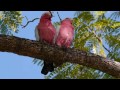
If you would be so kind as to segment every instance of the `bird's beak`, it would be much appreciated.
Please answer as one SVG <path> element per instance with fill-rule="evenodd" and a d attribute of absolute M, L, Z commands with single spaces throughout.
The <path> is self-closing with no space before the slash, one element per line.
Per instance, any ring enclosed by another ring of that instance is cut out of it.
<path fill-rule="evenodd" d="M 73 23 L 73 18 L 71 18 L 70 19 Z"/>
<path fill-rule="evenodd" d="M 74 19 L 72 18 L 69 19 L 73 22 Z"/>
<path fill-rule="evenodd" d="M 51 16 L 52 18 L 53 16 L 51 11 L 50 10 L 49 12 Z"/>

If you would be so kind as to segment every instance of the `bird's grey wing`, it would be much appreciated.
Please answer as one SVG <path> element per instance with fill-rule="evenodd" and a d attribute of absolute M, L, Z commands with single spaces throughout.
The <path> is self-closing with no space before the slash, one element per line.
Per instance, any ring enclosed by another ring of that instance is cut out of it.
<path fill-rule="evenodd" d="M 56 31 L 53 41 L 54 45 L 55 43 L 60 30 L 60 25 L 57 25 L 56 27 Z"/>
<path fill-rule="evenodd" d="M 40 39 L 38 32 L 37 25 L 35 28 L 35 37 L 38 42 Z"/>

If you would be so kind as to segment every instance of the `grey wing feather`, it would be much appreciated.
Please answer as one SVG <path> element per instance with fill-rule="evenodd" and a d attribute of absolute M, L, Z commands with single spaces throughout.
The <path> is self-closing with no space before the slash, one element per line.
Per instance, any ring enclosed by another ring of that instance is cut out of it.
<path fill-rule="evenodd" d="M 35 28 L 35 37 L 38 42 L 40 39 L 38 32 L 37 25 Z"/>
<path fill-rule="evenodd" d="M 73 40 L 71 46 L 72 49 L 74 46 L 74 42 L 73 42 L 75 39 L 75 31 L 74 29 Z"/>
<path fill-rule="evenodd" d="M 56 33 L 54 39 L 53 40 L 54 45 L 55 43 L 60 30 L 60 25 L 57 25 L 56 29 Z"/>

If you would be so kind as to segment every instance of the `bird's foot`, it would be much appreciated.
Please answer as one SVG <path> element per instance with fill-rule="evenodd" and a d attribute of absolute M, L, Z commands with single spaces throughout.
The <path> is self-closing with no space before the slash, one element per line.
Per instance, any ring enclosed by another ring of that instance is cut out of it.
<path fill-rule="evenodd" d="M 64 46 L 62 46 L 62 49 L 65 51 L 67 51 L 67 48 Z"/>

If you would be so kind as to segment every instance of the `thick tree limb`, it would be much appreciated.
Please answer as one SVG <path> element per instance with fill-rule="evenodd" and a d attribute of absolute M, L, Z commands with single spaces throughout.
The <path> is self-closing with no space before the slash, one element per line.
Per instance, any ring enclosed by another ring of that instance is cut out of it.
<path fill-rule="evenodd" d="M 111 75 L 115 77 L 120 78 L 120 63 L 115 61 L 109 60 L 100 56 L 92 54 L 89 54 L 83 51 L 75 49 L 68 49 L 65 51 L 62 49 L 56 46 L 51 46 L 47 44 L 39 42 L 32 40 L 21 38 L 13 36 L 10 36 L 0 35 L 0 51 L 5 52 L 10 52 L 15 53 L 19 55 L 27 56 L 44 60 L 48 61 L 50 60 L 54 62 L 55 64 L 59 64 L 67 62 L 74 63 L 82 65 L 96 69 L 100 70 Z"/>

